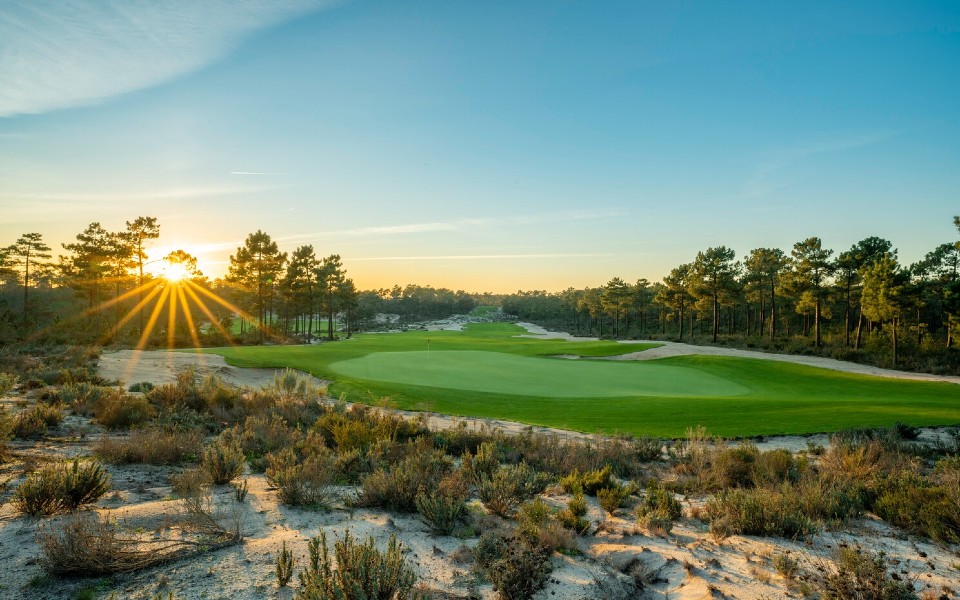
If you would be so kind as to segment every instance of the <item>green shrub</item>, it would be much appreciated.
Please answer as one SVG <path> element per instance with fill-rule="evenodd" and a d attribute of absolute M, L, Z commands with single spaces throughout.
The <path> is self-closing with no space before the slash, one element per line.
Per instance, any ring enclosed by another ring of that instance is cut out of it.
<path fill-rule="evenodd" d="M 487 578 L 494 584 L 499 600 L 530 600 L 533 595 L 544 587 L 552 568 L 549 558 L 551 554 L 549 550 L 529 543 L 520 537 L 510 537 L 505 540 L 505 549 L 501 556 L 492 562 L 486 572 Z"/>
<path fill-rule="evenodd" d="M 331 485 L 335 476 L 333 455 L 328 449 L 322 448 L 300 460 L 291 449 L 267 455 L 268 465 L 266 472 L 266 477 L 270 484 L 278 489 L 281 501 L 289 506 L 308 507 L 322 509 L 328 508 L 332 497 Z"/>
<path fill-rule="evenodd" d="M 505 465 L 498 467 L 491 478 L 482 473 L 476 483 L 478 495 L 483 503 L 488 509 L 501 516 L 507 517 L 512 515 L 517 506 L 526 501 L 531 499 L 544 490 L 549 480 L 547 476 L 532 469 L 522 462 L 516 465 Z"/>
<path fill-rule="evenodd" d="M 99 463 L 74 460 L 71 464 L 61 463 L 47 466 L 29 476 L 18 487 L 14 494 L 13 501 L 20 511 L 34 516 L 52 514 L 64 510 L 73 510 L 83 505 L 95 502 L 109 490 L 109 476 Z"/>
<path fill-rule="evenodd" d="M 813 534 L 818 530 L 816 523 L 804 512 L 790 488 L 783 492 L 761 488 L 753 490 L 734 489 L 722 492 L 710 500 L 706 507 L 711 533 L 719 537 L 725 537 L 732 534 L 739 534 L 795 538 Z"/>
<path fill-rule="evenodd" d="M 468 473 L 475 483 L 484 478 L 490 479 L 500 466 L 495 442 L 487 441 L 481 443 L 478 448 L 475 455 L 468 452 L 464 453 L 462 457 L 462 465 L 465 471 Z"/>
<path fill-rule="evenodd" d="M 584 518 L 588 511 L 588 506 L 585 498 L 582 492 L 577 492 L 569 502 L 567 508 L 562 510 L 557 513 L 557 519 L 562 525 L 578 534 L 583 534 L 587 532 L 590 526 L 590 521 Z"/>
<path fill-rule="evenodd" d="M 609 466 L 605 466 L 599 469 L 580 474 L 576 469 L 569 475 L 560 479 L 560 484 L 567 493 L 574 493 L 577 489 L 590 496 L 595 496 L 599 490 L 612 487 L 617 484 L 613 479 L 613 471 Z"/>
<path fill-rule="evenodd" d="M 608 514 L 613 515 L 618 508 L 622 507 L 626 499 L 631 494 L 631 487 L 615 483 L 613 486 L 597 490 L 597 499 L 601 506 Z"/>
<path fill-rule="evenodd" d="M 205 472 L 209 481 L 215 485 L 226 484 L 243 472 L 244 466 L 244 458 L 241 446 L 234 440 L 229 440 L 222 437 L 215 440 L 204 449 L 200 468 Z"/>
<path fill-rule="evenodd" d="M 464 498 L 440 493 L 419 493 L 415 500 L 416 507 L 422 518 L 429 525 L 431 535 L 451 535 L 457 523 L 463 521 L 467 514 L 465 500 Z"/>
<path fill-rule="evenodd" d="M 292 577 L 295 564 L 293 554 L 287 547 L 285 539 L 281 551 L 277 557 L 276 568 L 276 575 L 279 587 L 285 587 L 289 582 Z"/>
<path fill-rule="evenodd" d="M 678 520 L 682 515 L 682 505 L 669 490 L 660 485 L 649 485 L 638 507 L 638 513 L 644 513 L 656 511 L 661 511 L 673 521 Z"/>
<path fill-rule="evenodd" d="M 960 543 L 960 505 L 957 501 L 957 493 L 955 489 L 933 485 L 922 478 L 916 475 L 898 478 L 887 482 L 873 505 L 873 513 L 888 522 L 916 534 L 924 535 L 938 542 L 948 544 Z"/>
<path fill-rule="evenodd" d="M 135 392 L 146 393 L 154 389 L 154 384 L 148 381 L 145 381 L 131 384 L 128 389 L 129 392 Z"/>
<path fill-rule="evenodd" d="M 321 531 L 320 536 L 312 539 L 309 544 L 309 563 L 306 569 L 300 573 L 301 588 L 296 597 L 302 600 L 366 600 L 370 599 L 403 600 L 414 597 L 412 589 L 416 581 L 415 573 L 406 563 L 396 537 L 391 535 L 386 552 L 381 552 L 376 548 L 372 536 L 364 544 L 358 544 L 348 530 L 343 539 L 334 542 L 335 570 L 328 552 L 325 533 Z"/>
<path fill-rule="evenodd" d="M 507 542 L 504 537 L 493 532 L 483 532 L 472 550 L 475 563 L 480 572 L 484 573 L 492 566 L 494 562 L 500 559 L 506 554 L 507 548 Z"/>
<path fill-rule="evenodd" d="M 421 492 L 436 489 L 442 479 L 452 471 L 452 461 L 441 450 L 434 450 L 429 452 L 413 453 L 386 469 L 381 468 L 366 476 L 362 481 L 358 503 L 365 506 L 376 506 L 404 512 L 416 512 L 416 498 Z"/>
<path fill-rule="evenodd" d="M 567 550 L 576 550 L 577 546 L 574 534 L 555 518 L 556 511 L 540 498 L 536 498 L 532 501 L 524 504 L 518 509 L 517 516 L 518 526 L 516 532 L 526 540 L 528 544 L 546 549 L 550 553 L 558 549 Z"/>
<path fill-rule="evenodd" d="M 15 374 L 4 372 L 0 372 L 0 397 L 6 396 L 17 384 L 19 378 Z"/>

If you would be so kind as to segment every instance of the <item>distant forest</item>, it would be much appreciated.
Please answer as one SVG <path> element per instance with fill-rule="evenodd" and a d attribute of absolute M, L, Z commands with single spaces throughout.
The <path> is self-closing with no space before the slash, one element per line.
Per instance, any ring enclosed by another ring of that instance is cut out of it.
<path fill-rule="evenodd" d="M 825 248 L 817 236 L 795 243 L 789 253 L 777 248 L 756 248 L 739 261 L 733 249 L 721 246 L 699 251 L 692 261 L 675 267 L 660 283 L 641 279 L 632 284 L 616 276 L 601 287 L 549 293 L 544 291 L 521 292 L 502 298 L 502 310 L 519 318 L 577 334 L 616 338 L 664 339 L 825 356 L 883 366 L 946 374 L 960 374 L 960 353 L 955 348 L 955 338 L 960 330 L 960 241 L 947 241 L 932 248 L 920 262 L 902 266 L 891 241 L 871 236 L 840 252 Z M 960 234 L 960 216 L 953 219 Z"/>
<path fill-rule="evenodd" d="M 960 373 L 960 353 L 954 347 L 960 324 L 960 241 L 947 241 L 932 248 L 920 262 L 902 266 L 891 241 L 871 236 L 840 252 L 825 248 L 817 236 L 795 243 L 789 252 L 776 248 L 756 248 L 739 261 L 734 250 L 723 245 L 698 252 L 691 262 L 676 266 L 660 283 L 641 279 L 631 283 L 616 276 L 601 287 L 554 292 L 532 291 L 503 295 L 412 285 L 358 291 L 337 253 L 319 257 L 309 244 L 286 253 L 263 231 L 251 233 L 230 258 L 229 272 L 211 281 L 198 270 L 196 258 L 180 250 L 163 257 L 148 257 L 149 245 L 160 236 L 160 225 L 154 217 L 139 217 L 115 233 L 93 222 L 55 259 L 40 233 L 26 233 L 0 252 L 0 342 L 83 343 L 153 346 L 221 345 L 227 343 L 291 343 L 348 336 L 357 331 L 388 328 L 467 313 L 479 306 L 494 306 L 517 318 L 579 334 L 619 339 L 648 338 L 728 345 L 794 353 L 808 353 L 887 366 L 942 373 Z M 175 275 L 155 278 L 151 264 L 162 261 Z M 396 315 L 393 321 L 383 322 L 383 314 Z M 960 216 L 953 220 L 960 233 Z"/>

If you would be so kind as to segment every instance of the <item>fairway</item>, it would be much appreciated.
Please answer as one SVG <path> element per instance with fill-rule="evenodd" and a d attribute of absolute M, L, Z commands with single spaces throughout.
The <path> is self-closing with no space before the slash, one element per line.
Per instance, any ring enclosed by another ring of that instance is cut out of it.
<path fill-rule="evenodd" d="M 471 324 L 466 330 L 357 335 L 351 340 L 307 346 L 266 346 L 205 349 L 224 356 L 229 364 L 241 367 L 295 368 L 332 381 L 330 395 L 375 405 L 387 398 L 399 408 L 466 416 L 494 418 L 580 431 L 678 437 L 700 424 L 716 435 L 731 436 L 817 433 L 857 427 L 884 427 L 899 421 L 913 425 L 960 425 L 960 385 L 900 380 L 851 374 L 790 363 L 758 359 L 695 355 L 635 362 L 594 360 L 603 357 L 645 350 L 650 345 L 616 343 L 608 341 L 576 342 L 515 336 L 526 331 L 507 323 Z M 579 361 L 551 357 L 557 355 L 580 355 Z"/>
<path fill-rule="evenodd" d="M 360 358 L 330 364 L 330 368 L 334 373 L 357 379 L 502 394 L 529 396 L 550 396 L 566 398 L 615 397 L 687 397 L 732 396 L 746 394 L 750 390 L 734 382 L 694 369 L 655 362 L 648 364 L 621 362 L 575 361 L 552 358 L 533 358 L 494 352 L 468 351 L 420 352 L 376 352 Z"/>

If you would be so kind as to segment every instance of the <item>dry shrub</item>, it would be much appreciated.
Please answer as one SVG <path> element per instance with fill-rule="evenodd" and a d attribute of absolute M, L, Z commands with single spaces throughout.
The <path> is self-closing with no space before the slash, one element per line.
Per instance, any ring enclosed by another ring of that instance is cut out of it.
<path fill-rule="evenodd" d="M 56 526 L 41 530 L 39 537 L 41 553 L 39 563 L 48 573 L 60 576 L 99 576 L 136 571 L 169 561 L 235 544 L 240 540 L 229 535 L 204 535 L 200 540 L 178 539 L 141 539 L 135 536 L 127 537 L 114 521 L 103 520 L 96 512 L 78 515 Z"/>
<path fill-rule="evenodd" d="M 334 561 L 329 555 L 325 533 L 321 531 L 320 536 L 312 539 L 309 544 L 309 563 L 306 569 L 300 573 L 301 588 L 297 598 L 316 600 L 355 600 L 374 599 L 405 600 L 416 597 L 413 587 L 416 581 L 416 574 L 406 563 L 402 553 L 402 548 L 395 536 L 391 535 L 386 552 L 382 552 L 376 548 L 372 536 L 364 543 L 357 543 L 348 530 L 343 539 L 334 542 Z"/>
<path fill-rule="evenodd" d="M 821 597 L 825 600 L 917 600 L 918 597 L 911 582 L 892 578 L 887 574 L 887 564 L 883 554 L 874 554 L 859 547 L 839 549 L 836 567 L 821 583 Z"/>
<path fill-rule="evenodd" d="M 195 460 L 200 454 L 203 444 L 203 434 L 199 431 L 168 431 L 161 429 L 136 430 L 127 438 L 102 438 L 95 444 L 93 451 L 99 457 L 110 464 L 120 464 L 143 463 L 157 465 L 166 465 Z"/>
<path fill-rule="evenodd" d="M 870 440 L 861 444 L 835 443 L 821 456 L 819 466 L 824 476 L 829 478 L 850 480 L 864 482 L 869 482 L 902 466 L 903 458 L 898 453 L 892 452 L 880 440 Z"/>
<path fill-rule="evenodd" d="M 8 441 L 12 434 L 13 420 L 7 412 L 4 407 L 0 406 L 0 464 L 6 461 L 9 452 Z"/>
<path fill-rule="evenodd" d="M 577 546 L 575 535 L 571 530 L 566 528 L 555 518 L 556 512 L 546 502 L 538 498 L 521 506 L 517 513 L 518 526 L 517 531 L 518 535 L 522 536 L 531 544 L 546 549 L 551 553 L 559 549 L 566 550 L 575 550 Z"/>
<path fill-rule="evenodd" d="M 328 449 L 321 447 L 301 460 L 291 448 L 267 456 L 268 466 L 266 470 L 266 477 L 270 484 L 278 489 L 281 501 L 285 504 L 292 506 L 317 508 L 321 509 L 328 508 L 332 497 L 331 487 L 335 477 L 334 455 Z"/>
<path fill-rule="evenodd" d="M 814 534 L 818 529 L 817 524 L 804 512 L 791 488 L 779 491 L 762 488 L 753 490 L 735 489 L 722 492 L 710 500 L 706 507 L 711 533 L 720 539 L 733 534 L 739 534 L 796 538 Z"/>
<path fill-rule="evenodd" d="M 137 541 L 122 538 L 116 524 L 108 520 L 101 520 L 97 513 L 86 513 L 64 522 L 59 529 L 41 531 L 39 538 L 41 552 L 40 563 L 43 569 L 49 573 L 62 576 L 97 576 L 138 570 L 159 562 L 155 554 L 141 548 Z"/>
<path fill-rule="evenodd" d="M 34 516 L 53 514 L 62 510 L 73 510 L 83 505 L 95 502 L 108 491 L 110 478 L 99 463 L 75 460 L 71 463 L 60 463 L 49 465 L 27 477 L 18 487 L 14 494 L 13 502 L 20 511 Z"/>
<path fill-rule="evenodd" d="M 464 472 L 459 470 L 445 477 L 439 484 L 437 490 L 423 491 L 416 496 L 415 503 L 418 511 L 425 522 L 429 525 L 431 534 L 436 535 L 450 535 L 458 523 L 464 520 L 467 516 L 466 501 L 469 495 L 469 489 Z"/>
<path fill-rule="evenodd" d="M 34 410 L 25 410 L 13 418 L 11 432 L 15 438 L 22 439 L 34 439 L 42 437 L 47 433 L 47 426 L 42 417 Z"/>
<path fill-rule="evenodd" d="M 786 579 L 793 579 L 799 574 L 799 563 L 796 559 L 785 553 L 776 553 L 772 559 L 772 563 L 775 569 L 780 575 Z"/>
<path fill-rule="evenodd" d="M 226 484 L 243 472 L 244 466 L 244 457 L 242 449 L 237 441 L 226 436 L 222 436 L 211 443 L 204 449 L 200 467 L 206 474 L 209 481 L 216 485 Z"/>
<path fill-rule="evenodd" d="M 200 488 L 182 497 L 180 503 L 182 524 L 189 528 L 198 532 L 203 535 L 222 542 L 238 542 L 242 540 L 244 521 L 243 510 L 239 503 L 230 503 L 227 508 L 217 503 L 213 495 L 207 487 Z"/>
<path fill-rule="evenodd" d="M 115 393 L 103 396 L 97 401 L 94 407 L 95 420 L 105 427 L 112 430 L 129 428 L 146 422 L 156 416 L 156 411 L 144 396 L 127 394 L 117 388 Z"/>
<path fill-rule="evenodd" d="M 205 471 L 199 468 L 187 469 L 179 473 L 171 474 L 170 479 L 173 493 L 181 497 L 181 498 L 200 493 L 204 485 L 210 482 Z"/>
<path fill-rule="evenodd" d="M 511 536 L 504 538 L 494 538 L 484 543 L 482 550 L 479 542 L 475 554 L 479 568 L 494 585 L 499 600 L 529 600 L 545 585 L 552 569 L 550 561 L 551 550 L 540 546 L 521 536 Z"/>
<path fill-rule="evenodd" d="M 325 394 L 326 390 L 326 385 L 320 383 L 310 375 L 295 370 L 287 367 L 284 371 L 279 371 L 274 374 L 273 390 L 282 398 L 309 399 L 315 399 Z"/>
<path fill-rule="evenodd" d="M 274 414 L 269 416 L 265 415 L 249 416 L 241 427 L 237 425 L 232 432 L 238 439 L 252 470 L 262 472 L 266 467 L 266 454 L 295 446 L 302 440 L 303 435 L 300 431 L 292 427 L 279 415 Z"/>
<path fill-rule="evenodd" d="M 89 416 L 93 413 L 95 404 L 103 397 L 123 392 L 112 387 L 94 385 L 86 382 L 68 383 L 62 385 L 58 393 L 59 399 L 70 407 L 73 413 L 84 416 Z"/>
<path fill-rule="evenodd" d="M 514 465 L 501 465 L 494 471 L 492 477 L 482 473 L 475 481 L 478 495 L 485 506 L 494 513 L 503 517 L 509 517 L 520 504 L 533 498 L 544 490 L 549 481 L 549 477 L 532 469 L 524 462 Z"/>
<path fill-rule="evenodd" d="M 365 477 L 362 482 L 358 503 L 364 506 L 376 506 L 404 512 L 414 512 L 416 508 L 416 496 L 422 492 L 436 489 L 442 479 L 453 470 L 453 461 L 438 449 L 425 452 L 416 452 L 410 454 L 387 469 L 380 468 Z M 417 444 L 407 443 L 405 447 L 418 448 Z"/>

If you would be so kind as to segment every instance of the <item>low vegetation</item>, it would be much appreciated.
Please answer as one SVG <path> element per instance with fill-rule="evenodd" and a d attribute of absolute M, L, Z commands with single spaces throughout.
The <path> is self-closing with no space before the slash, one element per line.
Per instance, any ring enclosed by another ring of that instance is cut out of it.
<path fill-rule="evenodd" d="M 549 584 L 551 571 L 594 550 L 590 535 L 663 536 L 709 530 L 718 542 L 742 534 L 794 540 L 840 527 L 868 512 L 909 533 L 938 544 L 956 544 L 960 538 L 957 491 L 960 487 L 960 434 L 936 444 L 919 443 L 911 426 L 842 432 L 827 447 L 794 454 L 783 450 L 763 451 L 750 442 L 733 445 L 700 429 L 675 442 L 625 437 L 581 441 L 527 431 L 516 433 L 462 426 L 430 431 L 424 419 L 406 419 L 384 409 L 319 402 L 296 374 L 284 373 L 271 389 L 240 392 L 216 379 L 183 372 L 176 383 L 156 386 L 136 397 L 151 408 L 132 431 L 110 430 L 101 420 L 104 406 L 125 406 L 132 393 L 86 381 L 39 388 L 0 420 L 10 429 L 17 414 L 54 415 L 58 406 L 68 407 L 99 433 L 88 445 L 101 462 L 82 460 L 44 464 L 11 486 L 10 501 L 19 512 L 38 517 L 72 511 L 103 499 L 110 488 L 107 467 L 122 481 L 131 464 L 165 465 L 174 492 L 156 503 L 170 502 L 178 509 L 161 528 L 142 528 L 92 513 L 67 515 L 42 523 L 40 566 L 55 577 L 129 572 L 236 543 L 245 536 L 245 517 L 261 509 L 266 498 L 296 509 L 347 511 L 366 514 L 373 509 L 419 516 L 434 542 L 439 561 L 452 535 L 464 540 L 463 562 L 473 562 L 475 582 L 489 582 L 502 600 L 530 598 Z M 347 591 L 381 584 L 398 597 L 417 597 L 417 566 L 396 543 L 378 546 L 371 538 L 361 543 L 348 535 L 329 548 L 322 537 L 310 543 L 308 561 L 290 539 L 271 551 L 277 562 L 269 580 L 303 598 L 365 598 Z M 860 569 L 847 589 L 828 564 L 821 572 L 794 554 L 778 550 L 770 556 L 766 578 L 777 572 L 786 587 L 834 598 L 855 598 L 858 590 L 901 590 L 889 581 L 878 583 L 877 556 L 837 556 L 837 570 Z M 637 562 L 621 568 L 628 586 L 654 585 L 657 576 Z M 152 494 L 153 490 L 123 487 L 121 492 Z M 98 508 L 106 516 L 117 494 Z M 691 563 L 688 571 L 698 577 L 700 567 Z"/>
<path fill-rule="evenodd" d="M 110 478 L 99 463 L 75 460 L 70 463 L 62 462 L 46 466 L 28 476 L 17 488 L 13 497 L 13 503 L 23 513 L 35 516 L 49 515 L 66 510 L 72 510 L 97 501 L 110 489 Z"/>
<path fill-rule="evenodd" d="M 325 532 L 311 540 L 309 546 L 309 561 L 307 566 L 300 574 L 301 587 L 297 594 L 299 600 L 358 600 L 377 598 L 404 600 L 417 597 L 412 588 L 416 581 L 416 574 L 406 563 L 401 551 L 401 546 L 395 536 L 391 536 L 386 552 L 378 550 L 372 537 L 359 544 L 348 531 L 343 538 L 334 542 L 334 560 L 330 557 Z"/>

